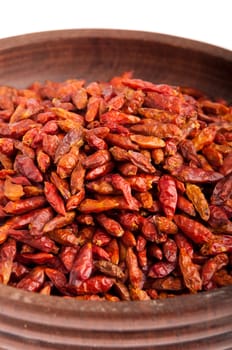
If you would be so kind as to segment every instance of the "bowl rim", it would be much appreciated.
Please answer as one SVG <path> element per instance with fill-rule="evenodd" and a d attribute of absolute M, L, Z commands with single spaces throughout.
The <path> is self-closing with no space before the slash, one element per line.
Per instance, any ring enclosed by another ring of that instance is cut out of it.
<path fill-rule="evenodd" d="M 19 47 L 23 45 L 38 44 L 47 40 L 51 41 L 63 39 L 88 38 L 110 39 L 137 40 L 160 42 L 172 46 L 181 48 L 190 49 L 231 61 L 232 61 L 232 51 L 226 48 L 222 47 L 198 40 L 191 39 L 174 35 L 148 31 L 124 29 L 92 28 L 81 28 L 75 29 L 63 29 L 42 31 L 22 34 L 8 37 L 0 39 L 0 52 L 6 50 Z"/>
<path fill-rule="evenodd" d="M 51 326 L 52 319 L 52 326 L 61 327 L 65 329 L 69 328 L 71 323 L 73 329 L 79 329 L 80 324 L 75 322 L 81 319 L 82 327 L 89 330 L 93 329 L 97 330 L 112 331 L 117 331 L 122 327 L 121 323 L 123 318 L 123 331 L 136 331 L 154 329 L 159 329 L 161 330 L 175 326 L 176 328 L 196 324 L 206 324 L 208 321 L 224 319 L 231 316 L 232 286 L 229 286 L 208 291 L 204 291 L 196 294 L 189 294 L 163 299 L 143 301 L 125 301 L 117 302 L 76 300 L 75 298 L 70 298 L 55 296 L 48 296 L 22 290 L 9 286 L 0 286 L 0 315 L 5 315 L 21 321 Z M 70 323 L 64 324 L 64 318 L 68 318 Z M 93 319 L 101 321 L 93 324 Z M 32 318 L 36 315 L 36 319 Z"/>
<path fill-rule="evenodd" d="M 65 326 L 63 317 L 68 314 L 68 317 L 74 320 L 82 318 L 82 322 L 86 323 L 86 328 L 90 319 L 97 316 L 103 321 L 93 326 L 111 330 L 118 329 L 123 316 L 124 321 L 124 330 L 152 328 L 157 317 L 165 318 L 168 315 L 170 324 L 175 324 L 180 325 L 195 322 L 199 322 L 199 316 L 202 322 L 206 322 L 209 317 L 223 317 L 231 314 L 232 286 L 193 295 L 188 295 L 160 300 L 154 300 L 143 302 L 126 301 L 118 303 L 114 303 L 97 301 L 91 302 L 52 296 L 45 296 L 34 293 L 27 292 L 8 286 L 0 285 L 0 314 L 5 314 L 15 317 L 15 310 L 24 310 L 23 315 L 24 320 L 30 321 L 36 309 L 36 319 L 44 324 L 49 324 L 52 318 L 55 324 Z M 6 50 L 12 49 L 26 45 L 41 44 L 45 41 L 53 41 L 86 38 L 137 40 L 156 42 L 160 42 L 170 46 L 194 50 L 225 60 L 232 62 L 232 58 L 231 51 L 220 47 L 198 41 L 165 34 L 151 32 L 119 29 L 64 29 L 31 33 L 0 39 L 0 53 Z M 183 318 L 182 310 L 192 316 L 191 321 L 187 318 Z M 156 326 L 161 328 L 168 326 L 163 323 L 158 324 L 156 320 Z M 133 323 L 125 322 L 134 318 Z M 18 316 L 22 319 L 22 313 Z M 221 300 L 220 304 L 215 301 Z M 141 319 L 144 319 L 141 325 Z M 87 327 L 93 327 L 92 324 Z"/>

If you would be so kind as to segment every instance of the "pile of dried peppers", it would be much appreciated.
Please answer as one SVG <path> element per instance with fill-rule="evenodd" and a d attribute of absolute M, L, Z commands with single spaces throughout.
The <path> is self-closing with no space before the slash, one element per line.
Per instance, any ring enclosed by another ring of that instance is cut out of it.
<path fill-rule="evenodd" d="M 18 89 L 4 86 L 0 86 L 0 283 L 28 291 L 79 299 L 116 301 L 157 299 L 204 291 L 232 284 L 232 107 L 223 99 L 213 100 L 196 89 L 155 84 L 135 78 L 128 72 L 107 82 L 87 82 L 83 80 L 71 79 L 60 83 L 49 81 L 43 83 L 35 82 L 27 89 Z"/>

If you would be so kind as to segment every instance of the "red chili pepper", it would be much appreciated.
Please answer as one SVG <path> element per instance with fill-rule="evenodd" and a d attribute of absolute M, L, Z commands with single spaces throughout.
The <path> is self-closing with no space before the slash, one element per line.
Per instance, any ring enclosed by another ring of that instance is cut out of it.
<path fill-rule="evenodd" d="M 77 295 L 86 294 L 95 294 L 108 292 L 111 288 L 113 284 L 113 280 L 111 278 L 104 276 L 98 275 L 100 276 L 95 276 L 90 278 L 82 283 L 81 285 L 76 287 L 75 291 Z"/>
<path fill-rule="evenodd" d="M 58 290 L 61 289 L 61 292 L 63 288 L 66 287 L 67 283 L 66 277 L 65 276 L 62 272 L 57 270 L 57 269 L 46 268 L 45 271 L 45 273 L 54 285 Z"/>
<path fill-rule="evenodd" d="M 34 292 L 38 291 L 42 286 L 43 285 L 45 276 L 44 275 L 44 268 L 42 267 L 36 267 L 32 270 L 24 277 L 17 283 L 17 288 L 23 289 L 27 291 Z"/>
<path fill-rule="evenodd" d="M 200 223 L 187 217 L 178 214 L 174 216 L 174 220 L 177 225 L 182 231 L 185 235 L 187 235 L 190 239 L 196 243 L 204 243 L 209 241 L 213 236 L 212 232 L 206 227 Z"/>
<path fill-rule="evenodd" d="M 44 193 L 48 202 L 58 214 L 65 215 L 66 212 L 63 200 L 62 199 L 58 192 L 58 191 L 55 185 L 49 182 L 46 182 L 45 180 L 44 187 Z"/>
<path fill-rule="evenodd" d="M 9 236 L 17 240 L 17 241 L 25 243 L 32 247 L 48 253 L 50 252 L 55 253 L 57 253 L 58 249 L 58 248 L 52 240 L 45 236 L 39 237 L 35 237 L 31 236 L 28 230 L 19 230 L 9 229 L 9 233 L 8 231 Z"/>
<path fill-rule="evenodd" d="M 162 278 L 168 275 L 175 269 L 176 265 L 176 263 L 174 262 L 166 262 L 160 261 L 162 262 L 158 262 L 151 266 L 148 273 L 148 276 L 154 278 Z"/>
<path fill-rule="evenodd" d="M 163 249 L 164 255 L 167 260 L 168 261 L 172 263 L 177 261 L 177 246 L 174 240 L 168 238 L 166 242 L 163 243 Z"/>
<path fill-rule="evenodd" d="M 170 176 L 168 175 L 163 175 L 159 180 L 158 184 L 159 192 L 159 200 L 162 206 L 163 210 L 165 214 L 168 218 L 172 218 L 174 216 L 176 208 L 177 202 L 177 192 L 175 180 Z"/>
<path fill-rule="evenodd" d="M 92 247 L 91 243 L 88 243 L 82 247 L 78 252 L 76 257 L 74 260 L 72 268 L 70 272 L 69 282 L 71 285 L 78 286 L 82 283 L 80 282 L 87 280 L 91 275 L 93 267 Z"/>
<path fill-rule="evenodd" d="M 131 192 L 131 188 L 128 182 L 122 177 L 118 174 L 113 174 L 111 178 L 112 184 L 115 189 L 118 190 L 122 191 L 126 201 L 128 204 L 131 210 L 133 210 L 137 211 L 139 208 L 137 200 L 132 196 Z"/>
<path fill-rule="evenodd" d="M 41 173 L 35 165 L 32 159 L 27 156 L 23 155 L 17 155 L 17 156 L 15 160 L 15 167 L 22 175 L 27 177 L 30 180 L 36 182 L 41 182 L 43 181 L 43 177 Z"/>
<path fill-rule="evenodd" d="M 4 210 L 6 213 L 13 214 L 22 214 L 41 207 L 45 205 L 46 204 L 46 200 L 44 196 L 37 196 L 33 197 L 25 199 L 20 199 L 16 201 L 9 201 L 4 208 Z"/>
<path fill-rule="evenodd" d="M 131 247 L 130 246 L 127 250 L 126 262 L 128 270 L 130 282 L 131 283 L 133 287 L 142 289 L 144 282 L 144 276 L 142 271 L 139 267 L 137 258 Z"/>
<path fill-rule="evenodd" d="M 5 284 L 9 284 L 8 283 L 10 279 L 13 267 L 13 262 L 15 258 L 16 254 L 16 243 L 14 239 L 9 238 L 2 246 L 0 252 L 0 277 L 1 283 Z"/>
<path fill-rule="evenodd" d="M 100 214 L 97 216 L 97 220 L 102 227 L 111 235 L 117 237 L 121 237 L 124 233 L 124 231 L 120 224 L 114 220 L 108 217 L 104 214 Z"/>
<path fill-rule="evenodd" d="M 110 253 L 103 248 L 99 246 L 95 245 L 94 244 L 92 248 L 93 252 L 93 255 L 95 259 L 100 259 L 100 260 L 102 259 L 108 261 L 110 261 L 112 257 L 111 255 L 110 257 Z M 111 253 L 116 253 L 115 255 L 117 254 L 118 256 L 118 251 L 114 252 Z"/>
<path fill-rule="evenodd" d="M 211 280 L 215 272 L 219 270 L 223 267 L 227 265 L 229 261 L 228 257 L 225 253 L 221 253 L 210 259 L 203 265 L 202 270 L 202 282 L 204 286 L 207 286 L 208 284 Z"/>

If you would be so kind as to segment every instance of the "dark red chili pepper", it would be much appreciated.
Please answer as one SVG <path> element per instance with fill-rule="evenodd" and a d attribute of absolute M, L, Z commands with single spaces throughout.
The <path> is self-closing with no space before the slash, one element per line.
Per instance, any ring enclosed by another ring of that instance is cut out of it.
<path fill-rule="evenodd" d="M 72 268 L 70 272 L 69 283 L 76 286 L 80 285 L 82 281 L 84 281 L 88 279 L 91 275 L 93 267 L 92 247 L 91 243 L 88 243 L 82 247 L 78 252 L 75 259 L 74 260 Z"/>
<path fill-rule="evenodd" d="M 41 173 L 37 167 L 35 165 L 33 161 L 30 157 L 23 155 L 17 155 L 16 159 L 15 160 L 15 167 L 18 171 L 20 173 L 24 176 L 28 178 L 30 180 L 36 182 L 41 182 L 43 181 L 43 177 Z"/>
<path fill-rule="evenodd" d="M 163 210 L 165 214 L 168 218 L 172 218 L 174 216 L 176 208 L 177 202 L 177 192 L 175 180 L 170 176 L 168 175 L 163 175 L 159 180 L 158 184 L 159 192 L 159 200 L 162 206 Z"/>

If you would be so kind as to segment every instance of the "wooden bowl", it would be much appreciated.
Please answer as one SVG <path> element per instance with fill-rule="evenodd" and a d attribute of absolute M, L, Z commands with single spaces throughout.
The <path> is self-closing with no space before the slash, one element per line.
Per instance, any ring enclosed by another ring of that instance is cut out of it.
<path fill-rule="evenodd" d="M 31 349 L 155 349 L 160 350 L 189 349 L 231 349 L 232 339 L 232 287 L 223 288 L 209 292 L 163 300 L 142 302 L 123 302 L 119 303 L 78 301 L 29 293 L 6 286 L 0 286 L 0 349 Z M 232 83 L 232 53 L 221 48 L 189 40 L 153 33 L 118 30 L 94 30 L 68 30 L 38 33 L 0 40 L 0 85 L 11 85 L 24 88 L 35 80 L 43 81 L 47 79 L 61 81 L 68 78 L 84 78 L 88 80 L 106 80 L 125 71 L 134 70 L 134 76 L 160 83 L 189 86 L 199 88 L 210 95 L 231 99 Z"/>

